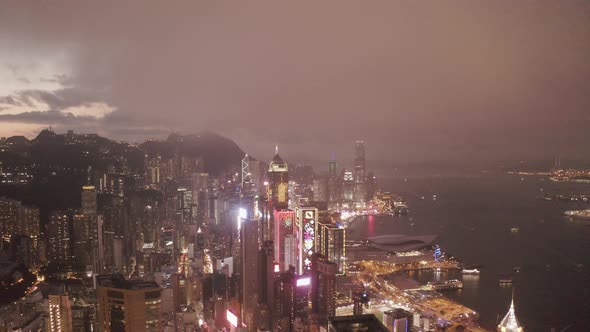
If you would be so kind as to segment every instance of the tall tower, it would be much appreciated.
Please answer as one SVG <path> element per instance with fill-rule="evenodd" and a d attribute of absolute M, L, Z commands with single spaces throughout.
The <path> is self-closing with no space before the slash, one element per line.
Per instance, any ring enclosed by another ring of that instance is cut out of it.
<path fill-rule="evenodd" d="M 67 265 L 71 262 L 70 233 L 70 216 L 68 213 L 56 211 L 51 214 L 49 220 L 47 227 L 47 252 L 49 261 L 63 265 Z"/>
<path fill-rule="evenodd" d="M 319 223 L 317 228 L 316 243 L 316 247 L 315 251 L 319 253 L 329 261 L 335 263 L 337 268 L 336 274 L 341 275 L 346 274 L 346 240 L 345 229 L 336 226 L 332 224 L 323 223 Z"/>
<path fill-rule="evenodd" d="M 337 267 L 335 263 L 329 261 L 317 254 L 315 254 L 313 258 L 312 267 L 312 312 L 319 315 L 324 319 L 336 315 L 336 281 Z"/>
<path fill-rule="evenodd" d="M 256 323 L 255 319 L 256 301 L 257 295 L 260 291 L 258 287 L 259 267 L 258 255 L 259 249 L 259 227 L 257 220 L 248 220 L 243 222 L 241 229 L 240 241 L 241 247 L 241 264 L 242 270 L 240 275 L 242 280 L 241 291 L 242 296 L 241 300 L 242 314 L 242 321 L 248 326 L 248 330 L 255 331 Z"/>
<path fill-rule="evenodd" d="M 271 308 L 274 297 L 273 286 L 275 271 L 274 254 L 274 246 L 273 241 L 265 241 L 261 246 L 259 253 L 259 269 L 258 288 L 260 293 L 258 298 L 261 303 L 265 303 Z"/>
<path fill-rule="evenodd" d="M 97 194 L 96 190 L 94 186 L 82 186 L 82 213 L 86 215 L 97 215 Z"/>
<path fill-rule="evenodd" d="M 364 180 L 365 166 L 365 141 L 355 141 L 355 157 L 354 162 L 355 178 L 355 182 L 359 182 Z"/>
<path fill-rule="evenodd" d="M 73 242 L 73 251 L 75 254 L 75 262 L 78 269 L 86 268 L 92 264 L 91 258 L 92 246 L 92 218 L 96 218 L 96 216 L 87 215 L 82 213 L 75 213 L 72 218 Z"/>
<path fill-rule="evenodd" d="M 288 166 L 278 154 L 278 146 L 275 150 L 275 155 L 269 165 L 268 175 L 269 179 L 269 189 L 270 193 L 269 197 L 275 209 L 287 209 L 289 201 L 288 190 Z"/>
<path fill-rule="evenodd" d="M 341 180 L 338 176 L 337 171 L 337 163 L 335 159 L 334 153 L 333 153 L 328 165 L 329 170 L 328 175 L 328 203 L 333 204 L 337 203 L 343 198 L 339 191 Z"/>
<path fill-rule="evenodd" d="M 247 153 L 243 159 L 242 158 L 241 165 L 241 193 L 242 195 L 246 195 L 250 194 L 253 190 L 253 184 L 252 177 L 250 171 L 250 159 Z"/>
<path fill-rule="evenodd" d="M 366 193 L 365 182 L 366 178 L 365 169 L 365 146 L 364 141 L 356 141 L 355 146 L 354 171 L 354 188 L 353 199 L 355 203 L 365 203 Z"/>

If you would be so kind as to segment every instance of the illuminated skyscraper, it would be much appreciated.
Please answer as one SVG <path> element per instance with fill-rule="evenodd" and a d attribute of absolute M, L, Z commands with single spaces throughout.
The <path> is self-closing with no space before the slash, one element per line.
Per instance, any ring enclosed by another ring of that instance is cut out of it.
<path fill-rule="evenodd" d="M 315 254 L 313 258 L 311 276 L 312 274 L 312 289 L 311 293 L 312 299 L 312 312 L 319 315 L 323 320 L 336 315 L 336 281 L 337 267 L 335 263 L 329 261 L 317 254 Z"/>
<path fill-rule="evenodd" d="M 85 269 L 87 266 L 92 265 L 91 257 L 92 249 L 91 251 L 92 239 L 92 220 L 97 216 L 88 215 L 78 212 L 73 215 L 72 221 L 73 225 L 73 251 L 75 255 L 75 266 L 80 269 Z"/>
<path fill-rule="evenodd" d="M 260 303 L 265 303 L 270 308 L 272 308 L 272 303 L 274 299 L 274 290 L 273 286 L 275 273 L 274 252 L 274 245 L 272 241 L 265 241 L 262 245 L 259 254 L 259 261 L 258 265 L 259 269 L 258 286 L 259 294 L 258 298 Z"/>
<path fill-rule="evenodd" d="M 274 319 L 280 330 L 293 331 L 297 320 L 301 323 L 309 321 L 309 296 L 311 285 L 311 276 L 307 275 L 302 276 L 296 275 L 294 268 L 280 274 L 275 281 Z"/>
<path fill-rule="evenodd" d="M 285 271 L 292 267 L 299 271 L 298 267 L 299 265 L 299 241 L 297 235 L 293 234 L 288 234 L 284 239 L 284 243 L 285 261 L 282 270 Z"/>
<path fill-rule="evenodd" d="M 316 251 L 329 261 L 335 263 L 337 267 L 337 274 L 342 275 L 346 273 L 346 249 L 345 245 L 346 241 L 345 234 L 345 229 L 332 224 L 322 223 L 318 223 L 318 231 L 316 245 Z"/>
<path fill-rule="evenodd" d="M 162 330 L 161 323 L 162 318 L 161 305 L 161 294 L 162 290 L 157 283 L 153 282 L 130 280 L 126 280 L 120 275 L 101 275 L 96 277 L 96 283 L 97 285 L 96 294 L 98 305 L 98 325 L 100 331 L 109 332 L 122 332 L 143 331 L 158 332 Z"/>
<path fill-rule="evenodd" d="M 364 141 L 355 141 L 355 158 L 354 160 L 355 182 L 360 182 L 364 181 L 365 169 L 365 146 Z"/>
<path fill-rule="evenodd" d="M 297 268 L 298 273 L 302 274 L 311 267 L 311 258 L 313 253 L 317 251 L 315 247 L 318 215 L 318 209 L 310 207 L 296 208 L 296 231 L 298 234 L 299 241 L 298 246 L 298 256 L 299 260 Z"/>
<path fill-rule="evenodd" d="M 21 202 L 11 199 L 3 198 L 0 201 L 0 249 L 3 249 L 3 245 L 7 246 L 10 241 L 11 236 L 17 233 L 18 229 L 19 219 L 19 215 L 21 207 Z"/>
<path fill-rule="evenodd" d="M 274 244 L 275 248 L 274 249 L 275 261 L 279 264 L 281 271 L 285 271 L 286 253 L 285 248 L 286 240 L 287 236 L 294 234 L 295 222 L 295 215 L 294 211 L 278 211 L 274 210 Z"/>
<path fill-rule="evenodd" d="M 49 222 L 47 226 L 47 254 L 49 262 L 67 266 L 71 261 L 70 228 L 71 218 L 69 214 L 63 211 L 56 211 L 51 214 L 49 218 Z"/>
<path fill-rule="evenodd" d="M 337 170 L 337 164 L 333 153 L 328 165 L 329 166 L 328 175 L 327 189 L 328 193 L 328 202 L 333 205 L 341 201 L 342 199 L 342 194 L 340 190 L 342 179 L 338 177 Z"/>
<path fill-rule="evenodd" d="M 355 203 L 361 203 L 365 202 L 366 194 L 366 185 L 365 183 L 366 179 L 365 168 L 366 164 L 365 159 L 365 148 L 364 141 L 356 141 L 355 146 L 354 173 L 354 188 L 353 199 Z"/>
<path fill-rule="evenodd" d="M 82 186 L 82 213 L 86 215 L 97 215 L 97 194 L 96 190 L 94 186 Z"/>
<path fill-rule="evenodd" d="M 72 323 L 72 311 L 70 302 L 67 293 L 62 295 L 48 295 L 49 309 L 49 317 L 47 325 L 47 331 L 64 332 L 73 332 Z"/>
<path fill-rule="evenodd" d="M 173 292 L 173 304 L 175 312 L 181 312 L 181 306 L 185 306 L 190 303 L 188 300 L 190 296 L 190 291 L 189 282 L 183 274 L 176 273 L 171 275 L 170 280 L 172 286 Z"/>
<path fill-rule="evenodd" d="M 354 197 L 354 191 L 355 187 L 354 176 L 353 172 L 348 171 L 344 171 L 343 178 L 342 190 L 343 196 L 343 200 L 347 202 L 352 202 Z"/>
<path fill-rule="evenodd" d="M 29 237 L 31 243 L 30 252 L 33 266 L 41 262 L 42 257 L 40 256 L 41 244 L 42 242 L 40 238 L 41 233 L 39 208 L 31 206 L 22 206 L 21 212 L 21 216 L 20 233 Z"/>
<path fill-rule="evenodd" d="M 259 265 L 258 257 L 259 247 L 259 229 L 257 220 L 247 220 L 242 223 L 241 230 L 241 264 L 242 270 L 240 274 L 242 280 L 241 287 L 241 292 L 242 296 L 241 300 L 243 316 L 242 321 L 247 325 L 249 330 L 255 331 L 256 324 L 255 315 L 257 301 L 256 300 L 260 290 L 258 289 Z"/>
<path fill-rule="evenodd" d="M 275 155 L 269 166 L 268 174 L 269 182 L 269 197 L 275 209 L 286 209 L 289 203 L 288 186 L 289 179 L 288 174 L 288 167 L 286 162 L 278 155 L 278 146 L 275 151 Z"/>

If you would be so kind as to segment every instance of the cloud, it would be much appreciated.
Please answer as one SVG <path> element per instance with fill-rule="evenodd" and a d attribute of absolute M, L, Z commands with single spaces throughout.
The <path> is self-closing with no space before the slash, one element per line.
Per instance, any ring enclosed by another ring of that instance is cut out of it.
<path fill-rule="evenodd" d="M 569 123 L 588 124 L 590 61 L 589 4 L 583 2 L 525 1 L 446 1 L 400 3 L 392 1 L 363 2 L 340 0 L 319 2 L 289 1 L 280 4 L 265 1 L 168 3 L 124 1 L 111 6 L 102 2 L 12 2 L 0 11 L 0 63 L 0 77 L 10 77 L 0 93 L 1 114 L 58 111 L 73 115 L 47 115 L 86 123 L 80 130 L 107 130 L 118 137 L 143 138 L 173 130 L 190 133 L 205 129 L 217 131 L 239 141 L 240 145 L 260 159 L 271 154 L 276 142 L 295 156 L 320 158 L 335 150 L 338 156 L 351 156 L 355 139 L 366 139 L 369 152 L 386 160 L 419 159 L 500 158 L 504 156 L 544 155 L 566 150 L 573 154 L 585 154 L 586 146 L 578 141 L 586 129 Z M 18 77 L 27 79 L 32 83 L 18 82 Z M 15 50 L 13 55 L 1 50 Z"/>
<path fill-rule="evenodd" d="M 79 125 L 90 122 L 94 122 L 97 118 L 93 116 L 77 116 L 71 113 L 66 113 L 59 111 L 33 111 L 31 112 L 25 112 L 17 114 L 0 114 L 0 122 L 28 123 L 35 124 L 53 124 L 55 123 L 63 125 Z"/>

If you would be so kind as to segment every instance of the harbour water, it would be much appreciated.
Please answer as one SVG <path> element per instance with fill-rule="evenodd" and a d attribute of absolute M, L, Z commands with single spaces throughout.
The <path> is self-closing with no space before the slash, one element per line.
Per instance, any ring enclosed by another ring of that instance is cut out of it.
<path fill-rule="evenodd" d="M 424 283 L 428 281 L 463 278 L 464 289 L 446 293 L 446 295 L 479 312 L 481 325 L 491 330 L 507 311 L 514 286 L 516 313 L 527 331 L 549 331 L 553 326 L 558 331 L 574 323 L 567 331 L 590 331 L 590 226 L 561 215 L 566 209 L 589 208 L 588 203 L 572 203 L 537 199 L 542 194 L 590 193 L 590 185 L 552 182 L 540 177 L 526 177 L 504 174 L 478 174 L 455 176 L 409 176 L 397 175 L 379 181 L 383 190 L 402 194 L 408 202 L 411 213 L 406 216 L 369 216 L 352 223 L 347 238 L 360 239 L 372 236 L 392 233 L 414 235 L 438 233 L 437 243 L 449 254 L 453 255 L 468 265 L 482 265 L 480 276 L 462 276 L 456 272 L 437 274 L 431 271 L 418 272 L 412 276 Z M 502 287 L 498 281 L 501 275 L 514 273 L 514 284 Z M 517 266 L 519 273 L 513 272 Z"/>

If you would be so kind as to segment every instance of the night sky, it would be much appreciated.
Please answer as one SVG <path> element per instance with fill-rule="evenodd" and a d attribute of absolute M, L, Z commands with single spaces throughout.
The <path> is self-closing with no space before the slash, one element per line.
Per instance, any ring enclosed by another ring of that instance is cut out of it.
<path fill-rule="evenodd" d="M 0 1 L 0 136 L 25 135 L 32 139 L 38 131 L 51 125 L 57 131 L 95 132 L 108 137 L 134 142 L 151 137 L 166 137 L 169 132 L 194 133 L 209 129 L 233 139 L 247 152 L 262 159 L 270 159 L 277 143 L 283 156 L 303 160 L 329 159 L 332 151 L 342 158 L 351 158 L 354 139 L 366 140 L 368 159 L 389 161 L 484 160 L 562 156 L 576 158 L 590 158 L 590 1 L 394 1 L 390 0 L 360 1 L 112 1 Z"/>

